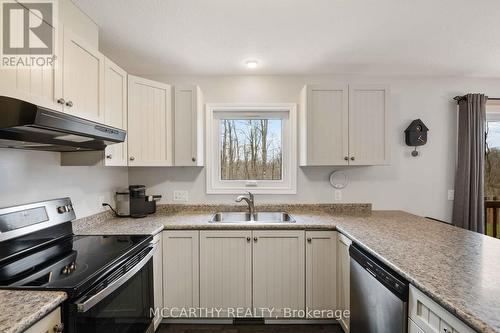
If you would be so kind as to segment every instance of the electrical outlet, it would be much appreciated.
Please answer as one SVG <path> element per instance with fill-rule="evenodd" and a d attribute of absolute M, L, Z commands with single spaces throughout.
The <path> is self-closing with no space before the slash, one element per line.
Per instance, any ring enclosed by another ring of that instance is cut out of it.
<path fill-rule="evenodd" d="M 173 201 L 187 202 L 188 200 L 188 191 L 174 191 L 173 194 Z"/>
<path fill-rule="evenodd" d="M 454 190 L 448 190 L 447 196 L 448 198 L 448 200 L 453 201 L 454 199 Z"/>
<path fill-rule="evenodd" d="M 337 201 L 341 201 L 342 199 L 342 190 L 338 190 L 338 189 L 334 191 L 334 200 Z"/>

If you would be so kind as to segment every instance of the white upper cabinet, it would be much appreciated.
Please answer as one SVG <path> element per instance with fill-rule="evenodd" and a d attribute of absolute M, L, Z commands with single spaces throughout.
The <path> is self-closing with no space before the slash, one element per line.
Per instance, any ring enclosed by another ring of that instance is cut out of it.
<path fill-rule="evenodd" d="M 174 106 L 174 166 L 203 166 L 203 111 L 203 98 L 201 90 L 198 86 L 191 85 L 187 86 L 175 86 Z"/>
<path fill-rule="evenodd" d="M 145 79 L 138 77 L 129 75 L 128 88 L 128 140 L 129 166 L 172 166 L 173 155 L 172 150 L 172 113 L 171 100 L 172 90 L 170 85 Z"/>
<path fill-rule="evenodd" d="M 104 57 L 99 51 L 88 44 L 66 27 L 64 29 L 62 69 L 62 85 L 56 84 L 56 96 L 59 102 L 64 104 L 64 112 L 97 122 L 104 122 Z"/>
<path fill-rule="evenodd" d="M 306 231 L 306 308 L 313 310 L 329 310 L 333 311 L 337 309 L 337 231 Z M 328 319 L 328 313 L 323 311 L 323 315 Z"/>
<path fill-rule="evenodd" d="M 389 163 L 389 155 L 388 104 L 387 102 L 388 90 L 387 86 L 375 85 L 349 85 L 349 165 L 383 165 Z"/>
<path fill-rule="evenodd" d="M 0 69 L 0 95 L 15 98 L 58 111 L 63 111 L 63 106 L 57 103 L 54 89 L 55 85 L 56 75 L 55 67 L 24 67 L 4 68 Z M 61 59 L 60 48 L 56 46 L 55 51 L 57 59 Z M 41 24 L 47 24 L 45 21 Z M 61 33 L 59 38 L 63 37 Z M 53 33 L 56 33 L 53 28 Z"/>
<path fill-rule="evenodd" d="M 349 165 L 383 165 L 389 163 L 388 117 L 388 86 L 374 85 L 306 85 L 301 92 L 300 125 L 300 166 Z"/>
<path fill-rule="evenodd" d="M 104 81 L 104 95 L 105 99 L 104 112 L 104 123 L 108 125 L 122 129 L 127 130 L 127 74 L 124 70 L 107 58 L 105 58 Z M 123 143 L 113 144 L 106 147 L 105 154 L 105 166 L 128 166 L 127 141 Z"/>
<path fill-rule="evenodd" d="M 301 93 L 300 122 L 300 141 L 301 145 L 300 158 L 300 166 L 312 165 L 316 166 L 327 165 L 346 165 L 349 163 L 345 159 L 348 154 L 348 85 L 309 85 L 304 87 Z"/>

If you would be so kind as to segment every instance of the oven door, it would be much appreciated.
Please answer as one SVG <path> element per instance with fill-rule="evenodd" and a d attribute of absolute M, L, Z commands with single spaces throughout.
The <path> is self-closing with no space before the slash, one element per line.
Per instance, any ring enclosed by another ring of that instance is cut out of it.
<path fill-rule="evenodd" d="M 67 323 L 69 332 L 76 333 L 92 332 L 97 333 L 111 333 L 115 332 L 126 333 L 137 333 L 154 332 L 152 310 L 154 305 L 153 300 L 153 266 L 152 257 L 155 245 L 151 245 L 121 264 L 86 293 L 75 301 L 69 304 Z"/>

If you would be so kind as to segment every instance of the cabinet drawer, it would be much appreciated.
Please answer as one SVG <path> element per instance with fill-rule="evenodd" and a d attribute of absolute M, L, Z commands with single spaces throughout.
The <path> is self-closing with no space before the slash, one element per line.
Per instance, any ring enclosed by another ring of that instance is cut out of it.
<path fill-rule="evenodd" d="M 453 315 L 447 311 L 416 288 L 410 284 L 409 305 L 409 317 L 426 333 L 473 333 L 474 331 Z"/>
<path fill-rule="evenodd" d="M 61 318 L 61 312 L 60 308 L 57 308 L 54 310 L 32 326 L 25 331 L 25 333 L 48 333 L 59 332 L 58 329 L 62 329 Z"/>

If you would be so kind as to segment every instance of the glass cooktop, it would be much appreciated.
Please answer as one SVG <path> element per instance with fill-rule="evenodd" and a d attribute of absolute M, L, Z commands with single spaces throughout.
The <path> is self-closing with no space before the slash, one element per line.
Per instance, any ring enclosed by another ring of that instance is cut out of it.
<path fill-rule="evenodd" d="M 64 290 L 71 295 L 82 292 L 109 270 L 122 261 L 141 250 L 151 241 L 151 236 L 70 236 L 52 243 L 44 247 L 39 247 L 34 251 L 18 256 L 13 260 L 0 262 L 0 285 L 18 288 L 25 288 L 59 290 Z M 12 249 L 2 248 L 0 254 L 12 253 L 20 248 L 25 249 L 28 242 L 32 245 L 32 241 L 22 240 L 23 243 L 9 242 Z"/>

